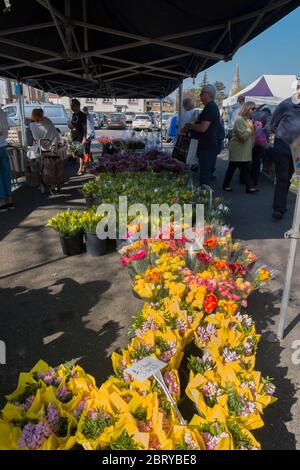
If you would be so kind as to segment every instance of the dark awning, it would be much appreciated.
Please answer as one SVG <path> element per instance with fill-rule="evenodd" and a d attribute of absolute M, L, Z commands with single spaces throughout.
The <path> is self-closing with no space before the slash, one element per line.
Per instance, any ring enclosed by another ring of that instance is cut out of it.
<path fill-rule="evenodd" d="M 198 0 L 71 0 L 0 0 L 1 8 L 6 2 L 11 4 L 10 12 L 0 13 L 0 76 L 20 79 L 46 91 L 52 91 L 60 95 L 95 97 L 149 97 L 168 96 L 186 77 L 193 77 L 220 60 L 230 61 L 237 49 L 299 6 L 300 0 L 228 0 L 221 3 L 215 0 L 204 1 Z"/>

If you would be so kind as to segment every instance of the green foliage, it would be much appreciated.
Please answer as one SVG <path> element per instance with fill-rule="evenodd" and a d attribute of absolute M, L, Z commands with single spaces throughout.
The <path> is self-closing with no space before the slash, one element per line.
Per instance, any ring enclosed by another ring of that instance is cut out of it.
<path fill-rule="evenodd" d="M 220 423 L 216 421 L 217 422 L 210 423 L 206 423 L 198 427 L 199 431 L 201 432 L 205 432 L 209 433 L 213 436 L 218 436 L 226 431 L 226 429 L 224 423 Z"/>
<path fill-rule="evenodd" d="M 71 210 L 66 210 L 68 211 L 63 211 L 59 213 L 55 216 L 49 220 L 46 226 L 52 228 L 56 231 L 63 236 L 67 236 L 74 235 L 82 231 L 82 222 L 81 218 L 82 218 L 83 211 Z"/>
<path fill-rule="evenodd" d="M 143 407 L 141 405 L 132 413 L 135 419 L 139 421 L 147 421 L 147 409 Z"/>
<path fill-rule="evenodd" d="M 231 419 L 227 421 L 228 428 L 232 436 L 233 440 L 234 448 L 237 450 L 243 448 L 247 448 L 252 445 L 251 439 L 247 436 L 241 426 L 235 421 Z"/>
<path fill-rule="evenodd" d="M 38 389 L 42 387 L 41 386 L 40 383 L 27 383 L 23 392 L 15 398 L 13 399 L 13 403 L 17 403 L 22 404 L 26 402 L 27 398 L 32 397 L 30 396 L 35 396 Z"/>
<path fill-rule="evenodd" d="M 233 387 L 229 387 L 227 391 L 228 397 L 228 404 L 229 412 L 230 416 L 238 416 L 242 414 L 243 410 L 243 403 L 241 397 L 238 395 Z"/>
<path fill-rule="evenodd" d="M 137 359 L 141 359 L 150 355 L 154 352 L 151 348 L 150 351 L 145 345 L 141 344 L 140 345 L 140 346 L 133 351 L 130 352 L 130 358 L 133 360 Z"/>
<path fill-rule="evenodd" d="M 94 440 L 101 435 L 105 428 L 110 426 L 114 424 L 116 421 L 116 419 L 112 417 L 108 418 L 104 418 L 104 410 L 100 407 L 98 408 L 97 409 L 97 419 L 93 420 L 88 416 L 85 417 L 83 428 L 83 433 L 85 437 L 89 439 Z"/>
<path fill-rule="evenodd" d="M 209 362 L 211 363 L 205 362 L 205 363 L 201 361 L 201 358 L 193 356 L 192 356 L 188 358 L 188 366 L 189 370 L 190 370 L 196 374 L 197 373 L 204 374 L 204 373 L 208 368 L 208 367 L 213 370 L 215 367 L 215 363 L 213 362 Z"/>
<path fill-rule="evenodd" d="M 110 442 L 110 449 L 113 450 L 142 450 L 143 446 L 134 442 L 133 437 L 128 434 L 127 431 L 123 431 L 119 437 L 115 440 Z"/>

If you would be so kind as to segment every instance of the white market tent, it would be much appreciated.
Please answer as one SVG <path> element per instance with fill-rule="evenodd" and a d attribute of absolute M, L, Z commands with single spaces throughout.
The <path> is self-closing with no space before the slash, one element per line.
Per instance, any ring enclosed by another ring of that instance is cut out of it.
<path fill-rule="evenodd" d="M 273 105 L 277 105 L 283 100 L 291 96 L 296 89 L 296 75 L 261 75 L 258 79 L 236 94 L 227 98 L 223 102 L 223 107 L 228 107 L 233 105 L 236 103 L 239 96 L 244 96 L 246 100 L 250 99 L 258 105 L 266 104 Z"/>

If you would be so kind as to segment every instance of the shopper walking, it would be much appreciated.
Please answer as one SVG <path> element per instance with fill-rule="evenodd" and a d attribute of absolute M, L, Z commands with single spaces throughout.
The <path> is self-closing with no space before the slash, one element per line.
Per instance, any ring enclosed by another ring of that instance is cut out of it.
<path fill-rule="evenodd" d="M 292 97 L 285 100 L 278 105 L 273 115 L 270 126 L 275 135 L 274 148 L 273 155 L 274 153 L 276 172 L 276 185 L 273 202 L 273 217 L 281 220 L 287 209 L 287 197 L 294 171 L 294 165 L 290 145 L 300 136 L 300 80 L 297 80 L 296 91 Z"/>
<path fill-rule="evenodd" d="M 15 206 L 12 200 L 12 193 L 11 172 L 10 163 L 8 154 L 7 149 L 7 144 L 6 140 L 8 136 L 8 130 L 9 128 L 7 118 L 5 113 L 0 107 L 0 212 L 5 212 L 9 210 L 13 210 Z"/>
<path fill-rule="evenodd" d="M 246 102 L 241 109 L 239 115 L 235 121 L 233 128 L 232 138 L 229 147 L 229 163 L 222 188 L 226 191 L 233 191 L 230 185 L 234 172 L 238 167 L 241 171 L 241 176 L 244 180 L 246 185 L 246 192 L 252 193 L 258 192 L 254 185 L 251 175 L 252 152 L 254 141 L 255 128 L 252 120 L 252 116 L 255 110 L 255 103 L 251 102 Z"/>

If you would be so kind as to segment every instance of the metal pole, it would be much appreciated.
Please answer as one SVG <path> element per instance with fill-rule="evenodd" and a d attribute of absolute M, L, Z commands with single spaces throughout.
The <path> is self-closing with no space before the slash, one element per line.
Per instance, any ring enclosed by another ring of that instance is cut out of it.
<path fill-rule="evenodd" d="M 23 88 L 23 84 L 20 82 L 18 82 L 19 91 L 18 96 L 19 107 L 20 113 L 21 137 L 22 135 L 22 146 L 25 147 L 27 146 L 26 125 L 25 122 L 25 112 L 24 103 Z M 25 169 L 25 162 L 24 160 L 25 154 L 23 150 L 21 152 L 21 170 L 24 171 Z"/>
<path fill-rule="evenodd" d="M 163 105 L 163 101 L 164 100 L 160 99 L 160 135 L 161 147 L 162 150 L 163 146 L 163 142 L 162 125 L 162 121 Z"/>
<path fill-rule="evenodd" d="M 286 313 L 288 308 L 290 293 L 293 271 L 296 255 L 297 243 L 300 236 L 300 176 L 297 177 L 298 184 L 297 197 L 295 209 L 293 222 L 293 226 L 291 230 L 285 234 L 285 238 L 291 238 L 291 241 L 289 253 L 284 290 L 281 305 L 279 322 L 278 325 L 277 336 L 279 340 L 283 339 L 284 332 L 284 328 Z"/>
<path fill-rule="evenodd" d="M 179 97 L 178 114 L 178 131 L 179 133 L 182 128 L 182 98 L 183 86 L 182 82 L 179 86 Z"/>

